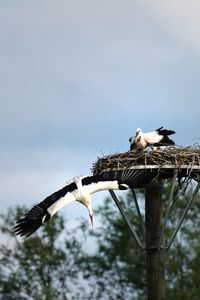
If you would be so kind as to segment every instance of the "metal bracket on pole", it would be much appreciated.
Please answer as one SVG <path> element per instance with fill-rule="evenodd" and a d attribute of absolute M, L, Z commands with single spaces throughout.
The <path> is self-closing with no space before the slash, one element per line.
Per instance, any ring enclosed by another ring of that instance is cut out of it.
<path fill-rule="evenodd" d="M 167 250 L 169 250 L 175 238 L 178 231 L 184 220 L 187 213 L 191 206 L 193 201 L 195 198 L 195 197 L 199 190 L 200 182 L 199 178 L 198 177 L 198 182 L 191 198 L 188 202 L 183 212 L 182 216 L 181 216 L 176 228 L 175 229 L 171 237 L 167 246 Z"/>
<path fill-rule="evenodd" d="M 133 227 L 130 221 L 121 204 L 113 190 L 109 190 L 110 193 L 120 212 L 125 221 L 131 232 L 132 236 L 137 243 L 138 245 L 141 249 L 145 249 L 145 248 L 140 239 L 137 233 Z"/>
<path fill-rule="evenodd" d="M 169 197 L 169 201 L 164 218 L 162 229 L 160 237 L 160 243 L 161 241 L 160 249 L 165 249 L 169 250 L 182 224 L 199 190 L 200 186 L 200 177 L 198 177 L 198 183 L 197 183 L 193 193 L 184 210 L 172 235 L 169 240 L 169 242 L 165 245 L 163 245 L 164 236 L 164 232 L 167 224 L 168 218 L 175 201 L 174 198 L 174 191 L 176 186 L 177 172 L 175 170 L 173 178 L 172 185 Z M 121 204 L 113 190 L 109 190 L 110 194 L 111 195 L 121 214 L 131 232 L 131 234 L 134 239 L 138 245 L 141 249 L 145 250 L 145 247 L 141 240 L 130 221 L 128 216 L 124 210 L 122 204 Z M 139 218 L 143 233 L 144 239 L 145 241 L 146 232 L 145 227 L 145 223 L 143 219 L 137 199 L 134 189 L 131 189 L 137 213 Z"/>

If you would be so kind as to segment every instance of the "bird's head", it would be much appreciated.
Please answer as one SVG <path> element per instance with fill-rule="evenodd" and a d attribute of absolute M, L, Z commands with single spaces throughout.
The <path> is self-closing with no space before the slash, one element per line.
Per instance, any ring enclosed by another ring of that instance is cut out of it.
<path fill-rule="evenodd" d="M 78 201 L 80 202 L 86 207 L 89 213 L 89 215 L 92 226 L 93 228 L 93 217 L 94 213 L 91 206 L 91 200 L 90 196 L 86 195 L 88 196 L 86 196 L 80 200 Z"/>
<path fill-rule="evenodd" d="M 86 206 L 88 210 L 91 223 L 91 224 L 93 228 L 93 219 L 94 213 L 92 209 L 91 204 L 90 204 Z"/>
<path fill-rule="evenodd" d="M 139 127 L 138 129 L 137 127 L 135 136 L 137 136 L 141 133 L 141 129 Z"/>

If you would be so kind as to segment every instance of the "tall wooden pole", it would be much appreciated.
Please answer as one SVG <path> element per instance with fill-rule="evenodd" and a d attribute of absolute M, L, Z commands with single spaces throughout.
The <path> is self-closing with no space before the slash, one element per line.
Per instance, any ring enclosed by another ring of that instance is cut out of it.
<path fill-rule="evenodd" d="M 164 251 L 161 247 L 161 242 L 160 240 L 162 228 L 162 202 L 161 195 L 162 183 L 160 179 L 151 183 L 146 186 L 145 195 L 145 210 L 146 242 L 146 246 L 147 276 L 147 300 L 165 300 L 165 290 L 164 267 Z"/>

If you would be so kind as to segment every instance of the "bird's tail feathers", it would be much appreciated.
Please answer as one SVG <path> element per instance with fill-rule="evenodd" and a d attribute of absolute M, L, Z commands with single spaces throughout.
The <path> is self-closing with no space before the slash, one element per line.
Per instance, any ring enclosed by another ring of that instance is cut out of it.
<path fill-rule="evenodd" d="M 159 130 L 157 130 L 159 135 L 167 136 L 175 134 L 175 131 L 171 130 L 163 129 Z"/>

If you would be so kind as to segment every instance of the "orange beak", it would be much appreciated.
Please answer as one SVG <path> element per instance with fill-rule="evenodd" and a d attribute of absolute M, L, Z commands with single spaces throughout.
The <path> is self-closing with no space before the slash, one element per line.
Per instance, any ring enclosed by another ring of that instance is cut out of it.
<path fill-rule="evenodd" d="M 93 228 L 93 215 L 90 215 L 90 218 L 92 226 Z"/>

